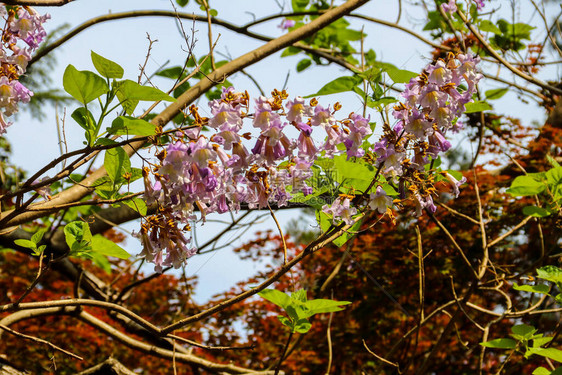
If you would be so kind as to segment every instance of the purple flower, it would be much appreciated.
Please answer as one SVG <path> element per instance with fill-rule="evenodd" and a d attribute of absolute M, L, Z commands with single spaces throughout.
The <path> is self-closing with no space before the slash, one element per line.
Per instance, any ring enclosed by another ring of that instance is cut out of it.
<path fill-rule="evenodd" d="M 254 127 L 259 128 L 263 131 L 267 130 L 273 126 L 279 126 L 281 123 L 280 115 L 272 111 L 271 105 L 267 98 L 261 96 L 256 102 L 254 119 L 253 124 Z"/>
<path fill-rule="evenodd" d="M 332 218 L 334 226 L 339 220 L 343 220 L 347 225 L 352 225 L 353 221 L 352 216 L 356 214 L 357 212 L 356 208 L 350 206 L 351 201 L 349 196 L 345 195 L 346 196 L 341 196 L 333 202 L 331 206 L 325 205 L 322 207 L 322 211 L 327 214 L 332 215 L 333 219 Z"/>
<path fill-rule="evenodd" d="M 462 176 L 461 180 L 458 180 L 453 176 L 447 172 L 443 172 L 446 179 L 449 183 L 452 189 L 455 196 L 456 197 L 458 197 L 460 193 L 459 189 L 460 185 L 464 184 L 467 180 L 466 181 L 466 177 Z"/>
<path fill-rule="evenodd" d="M 428 130 L 432 129 L 432 122 L 428 120 L 426 116 L 422 113 L 416 110 L 412 114 L 408 119 L 404 128 L 406 131 L 413 135 L 420 140 L 424 140 Z"/>
<path fill-rule="evenodd" d="M 300 123 L 304 122 L 303 116 L 309 116 L 309 117 L 313 115 L 313 107 L 305 104 L 305 100 L 299 96 L 293 100 L 289 100 L 286 104 L 287 112 L 287 120 L 290 122 L 295 122 Z"/>
<path fill-rule="evenodd" d="M 216 100 L 209 103 L 213 117 L 209 119 L 209 126 L 216 129 L 225 130 L 230 130 L 234 129 L 239 130 L 242 126 L 241 110 L 239 106 L 233 108 L 230 104 L 220 101 Z"/>
<path fill-rule="evenodd" d="M 416 204 L 416 216 L 419 216 L 418 217 L 422 215 L 423 209 L 427 209 L 429 212 L 433 213 L 436 211 L 436 207 L 431 196 L 429 194 L 424 197 L 422 197 L 417 190 L 414 194 L 414 196 Z"/>
<path fill-rule="evenodd" d="M 278 25 L 278 27 L 284 30 L 288 29 L 296 25 L 296 21 L 288 19 L 283 19 L 280 25 Z"/>
<path fill-rule="evenodd" d="M 373 211 L 377 210 L 381 214 L 386 212 L 387 207 L 392 206 L 393 199 L 389 197 L 381 186 L 377 186 L 376 193 L 370 193 L 370 199 L 368 205 L 369 209 L 373 210 Z"/>
<path fill-rule="evenodd" d="M 449 0 L 449 2 L 441 5 L 442 10 L 447 13 L 453 13 L 457 11 L 456 1 L 454 0 Z"/>
<path fill-rule="evenodd" d="M 326 128 L 326 127 L 330 127 L 336 124 L 336 121 L 331 114 L 329 107 L 325 108 L 318 104 L 314 109 L 314 114 L 311 120 L 311 125 L 315 126 L 322 125 Z"/>
<path fill-rule="evenodd" d="M 430 65 L 427 69 L 428 77 L 428 82 L 440 86 L 444 85 L 451 81 L 453 76 L 452 72 L 447 68 L 445 62 L 442 60 L 438 60 L 434 65 Z"/>

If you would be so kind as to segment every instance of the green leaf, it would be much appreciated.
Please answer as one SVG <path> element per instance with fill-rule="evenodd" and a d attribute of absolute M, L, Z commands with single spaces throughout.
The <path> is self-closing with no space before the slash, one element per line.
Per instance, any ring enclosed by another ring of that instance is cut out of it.
<path fill-rule="evenodd" d="M 549 170 L 545 173 L 546 178 L 549 185 L 557 185 L 562 183 L 562 167 L 557 167 Z"/>
<path fill-rule="evenodd" d="M 110 199 L 114 198 L 116 191 L 113 181 L 107 175 L 96 180 L 94 184 L 96 193 L 103 199 Z"/>
<path fill-rule="evenodd" d="M 185 76 L 185 70 L 184 68 L 179 66 L 175 66 L 175 67 L 168 68 L 160 71 L 155 74 L 158 76 L 160 76 L 172 79 L 176 79 L 180 78 L 180 74 L 182 77 Z"/>
<path fill-rule="evenodd" d="M 509 189 L 508 188 L 506 192 L 514 196 L 527 196 L 539 194 L 546 189 L 546 184 L 536 179 L 532 174 L 522 176 L 518 176 L 512 183 Z"/>
<path fill-rule="evenodd" d="M 482 112 L 488 110 L 492 110 L 493 108 L 491 105 L 484 101 L 474 101 L 476 102 L 466 104 L 465 107 L 466 108 L 465 113 L 471 113 Z"/>
<path fill-rule="evenodd" d="M 406 70 L 398 69 L 399 68 L 394 68 L 392 69 L 386 69 L 386 71 L 388 75 L 393 82 L 398 83 L 406 83 L 410 82 L 411 79 L 416 77 L 419 75 L 418 73 Z"/>
<path fill-rule="evenodd" d="M 103 77 L 110 78 L 115 78 L 119 79 L 123 77 L 124 71 L 122 67 L 118 64 L 110 60 L 103 57 L 92 51 L 91 52 L 91 58 L 95 68 Z"/>
<path fill-rule="evenodd" d="M 310 300 L 305 303 L 310 311 L 310 316 L 320 313 L 324 313 L 340 311 L 344 309 L 342 306 L 352 303 L 348 301 L 338 301 L 326 299 L 313 299 L 315 300 Z"/>
<path fill-rule="evenodd" d="M 130 172 L 131 168 L 131 163 L 129 157 L 122 147 L 117 147 L 115 148 L 106 150 L 104 161 L 104 166 L 107 170 L 107 174 L 114 184 L 122 181 L 122 177 L 124 173 Z"/>
<path fill-rule="evenodd" d="M 329 229 L 332 224 L 332 218 L 325 213 L 320 209 L 316 211 L 316 218 L 319 225 L 322 231 L 325 232 Z"/>
<path fill-rule="evenodd" d="M 218 11 L 215 9 L 210 9 L 209 12 L 212 17 L 216 17 L 218 15 Z"/>
<path fill-rule="evenodd" d="M 282 52 L 281 57 L 285 57 L 295 55 L 301 53 L 302 51 L 298 48 L 291 46 L 289 46 Z"/>
<path fill-rule="evenodd" d="M 107 257 L 103 255 L 98 253 L 92 252 L 93 253 L 89 253 L 89 255 L 94 263 L 108 274 L 111 274 L 111 263 L 109 262 Z"/>
<path fill-rule="evenodd" d="M 18 239 L 14 241 L 15 244 L 22 247 L 32 249 L 36 249 L 36 243 L 32 241 L 24 239 Z"/>
<path fill-rule="evenodd" d="M 532 374 L 535 375 L 562 375 L 562 367 L 559 367 L 552 371 L 548 370 L 547 369 L 543 367 L 538 367 L 540 368 L 535 369 Z"/>
<path fill-rule="evenodd" d="M 535 217 L 540 217 L 538 218 L 549 216 L 551 213 L 547 210 L 543 208 L 534 206 L 527 206 L 522 209 L 522 211 L 525 215 Z"/>
<path fill-rule="evenodd" d="M 367 103 L 366 103 L 370 108 L 374 108 L 380 110 L 384 109 L 387 105 L 392 104 L 398 101 L 396 98 L 392 97 L 385 96 L 377 100 L 374 100 L 368 97 L 367 99 Z"/>
<path fill-rule="evenodd" d="M 533 347 L 541 347 L 552 341 L 553 337 L 538 337 L 533 339 Z"/>
<path fill-rule="evenodd" d="M 288 318 L 284 316 L 281 315 L 277 316 L 277 317 L 282 324 L 290 328 L 293 333 L 294 331 L 294 325 L 292 321 Z"/>
<path fill-rule="evenodd" d="M 92 72 L 88 71 L 79 71 L 72 65 L 68 65 L 64 73 L 63 80 L 63 86 L 66 92 L 85 105 L 95 99 L 108 92 L 109 88 L 106 82 L 103 78 Z"/>
<path fill-rule="evenodd" d="M 305 10 L 309 3 L 309 0 L 292 0 L 291 2 L 293 10 L 294 11 L 296 12 Z"/>
<path fill-rule="evenodd" d="M 285 310 L 289 317 L 293 322 L 295 322 L 302 319 L 306 319 L 309 316 L 305 310 L 305 306 L 301 303 L 297 301 L 292 301 L 292 304 L 288 305 Z"/>
<path fill-rule="evenodd" d="M 130 181 L 131 182 L 135 181 L 141 178 L 142 178 L 142 169 L 133 167 L 130 171 L 129 173 L 131 174 Z"/>
<path fill-rule="evenodd" d="M 42 254 L 40 253 L 43 253 L 46 247 L 46 245 L 42 245 L 40 246 L 36 249 L 33 251 L 34 255 L 38 256 Z"/>
<path fill-rule="evenodd" d="M 297 64 L 296 68 L 297 72 L 301 72 L 311 66 L 312 62 L 310 59 L 304 59 L 300 61 Z"/>
<path fill-rule="evenodd" d="M 121 135 L 151 136 L 155 134 L 155 126 L 147 121 L 128 116 L 119 116 L 112 122 L 112 126 L 106 130 L 110 133 L 108 134 Z"/>
<path fill-rule="evenodd" d="M 131 255 L 123 249 L 112 241 L 106 238 L 101 235 L 97 234 L 92 239 L 92 252 L 98 253 L 102 255 L 116 257 L 122 259 L 128 259 Z"/>
<path fill-rule="evenodd" d="M 532 375 L 550 375 L 551 373 L 551 371 L 543 367 L 537 367 L 532 373 Z"/>
<path fill-rule="evenodd" d="M 360 77 L 354 76 L 345 76 L 343 77 L 339 77 L 323 86 L 316 94 L 309 95 L 304 98 L 316 96 L 328 95 L 336 93 L 351 91 L 356 86 L 362 81 Z"/>
<path fill-rule="evenodd" d="M 144 200 L 140 198 L 136 197 L 135 198 L 121 202 L 122 203 L 140 214 L 140 215 L 145 216 L 147 213 L 147 206 Z"/>
<path fill-rule="evenodd" d="M 291 304 L 291 298 L 287 294 L 275 289 L 265 289 L 258 293 L 261 297 L 285 309 L 285 308 Z"/>
<path fill-rule="evenodd" d="M 540 268 L 536 270 L 537 274 L 537 277 L 554 283 L 561 283 L 562 281 L 562 269 L 559 268 L 555 266 L 549 265 Z"/>
<path fill-rule="evenodd" d="M 307 293 L 305 289 L 299 289 L 291 294 L 291 296 L 290 296 L 292 300 L 297 301 L 304 303 L 307 302 Z"/>
<path fill-rule="evenodd" d="M 528 353 L 537 355 L 545 357 L 554 360 L 558 362 L 562 362 L 562 350 L 561 350 L 554 348 L 528 348 L 527 351 Z"/>
<path fill-rule="evenodd" d="M 147 86 L 143 86 L 131 80 L 124 80 L 117 82 L 117 92 L 124 96 L 127 99 L 137 100 L 144 101 L 157 101 L 162 100 L 172 102 L 176 99 L 156 88 Z"/>
<path fill-rule="evenodd" d="M 97 127 L 96 122 L 92 114 L 88 109 L 84 107 L 80 107 L 73 112 L 71 116 L 85 131 L 85 135 L 88 145 L 93 145 L 97 137 L 98 130 Z"/>
<path fill-rule="evenodd" d="M 485 347 L 493 348 L 508 349 L 512 349 L 516 348 L 517 344 L 515 340 L 507 338 L 501 338 L 493 340 L 487 342 L 481 343 L 479 344 Z"/>
<path fill-rule="evenodd" d="M 120 102 L 128 115 L 132 114 L 139 101 L 156 101 L 163 100 L 172 102 L 176 99 L 158 89 L 151 87 L 141 85 L 136 82 L 129 80 L 123 80 L 115 83 L 116 94 Z"/>
<path fill-rule="evenodd" d="M 533 285 L 519 285 L 515 283 L 514 282 L 513 289 L 526 292 L 536 293 L 543 294 L 547 294 L 550 289 L 548 285 L 541 284 Z"/>
<path fill-rule="evenodd" d="M 400 194 L 390 185 L 386 183 L 382 184 L 382 186 L 383 189 L 388 196 L 396 196 Z"/>
<path fill-rule="evenodd" d="M 500 35 L 502 34 L 502 31 L 492 22 L 488 20 L 482 20 L 479 25 L 479 27 L 480 31 L 485 32 L 491 32 L 495 34 Z"/>
<path fill-rule="evenodd" d="M 499 99 L 505 95 L 509 90 L 508 88 L 500 88 L 498 89 L 494 89 L 485 91 L 486 100 L 495 100 Z"/>
<path fill-rule="evenodd" d="M 81 251 L 86 251 L 91 249 L 92 234 L 89 227 L 87 223 L 82 221 L 74 221 L 67 224 L 64 228 L 65 240 L 71 251 L 75 253 Z"/>
<path fill-rule="evenodd" d="M 521 340 L 525 339 L 526 340 L 530 339 L 532 336 L 537 330 L 535 327 L 525 324 L 518 324 L 520 325 L 515 325 L 511 328 L 514 338 Z"/>
<path fill-rule="evenodd" d="M 376 170 L 367 164 L 360 160 L 355 161 L 347 160 L 347 155 L 339 155 L 334 157 L 335 179 L 338 183 L 342 184 L 342 188 L 346 193 L 352 190 L 364 192 L 370 184 L 376 174 Z"/>
<path fill-rule="evenodd" d="M 309 331 L 311 327 L 311 323 L 306 319 L 299 319 L 294 326 L 294 328 L 293 332 L 297 332 L 302 334 L 307 332 Z"/>
<path fill-rule="evenodd" d="M 47 231 L 47 229 L 43 229 L 39 230 L 35 233 L 32 235 L 31 240 L 33 242 L 36 244 L 37 244 L 40 242 L 44 235 Z"/>

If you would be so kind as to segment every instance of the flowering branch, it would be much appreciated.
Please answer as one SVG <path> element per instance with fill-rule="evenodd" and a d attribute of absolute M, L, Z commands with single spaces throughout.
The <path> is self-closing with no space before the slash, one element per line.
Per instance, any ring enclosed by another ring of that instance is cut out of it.
<path fill-rule="evenodd" d="M 164 126 L 186 107 L 219 82 L 226 77 L 244 68 L 261 60 L 282 49 L 291 45 L 296 42 L 313 34 L 330 23 L 366 3 L 369 0 L 350 0 L 340 6 L 333 9 L 304 26 L 267 43 L 260 47 L 225 64 L 210 74 L 206 80 L 201 81 L 188 90 L 152 120 L 152 124 L 159 126 Z M 50 201 L 37 204 L 43 211 L 25 212 L 13 216 L 12 211 L 3 212 L 0 216 L 0 220 L 4 221 L 3 227 L 11 227 L 41 217 L 53 207 L 59 204 L 64 204 L 81 199 L 93 191 L 92 184 L 100 178 L 106 175 L 106 170 L 102 167 L 83 180 L 80 186 L 76 185 L 58 194 Z M 126 150 L 130 156 L 142 146 L 145 142 L 134 142 Z M 9 216 L 10 220 L 3 220 Z"/>

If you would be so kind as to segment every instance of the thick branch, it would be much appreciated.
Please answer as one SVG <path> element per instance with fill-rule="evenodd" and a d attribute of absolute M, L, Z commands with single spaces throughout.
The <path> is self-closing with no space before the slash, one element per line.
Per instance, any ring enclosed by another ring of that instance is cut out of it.
<path fill-rule="evenodd" d="M 274 372 L 268 371 L 259 372 L 229 364 L 219 364 L 211 362 L 190 354 L 180 353 L 156 347 L 132 338 L 126 335 L 103 321 L 84 311 L 77 310 L 74 308 L 54 308 L 43 308 L 31 310 L 20 311 L 10 315 L 1 320 L 0 324 L 7 326 L 14 324 L 20 321 L 50 315 L 70 315 L 75 316 L 96 329 L 108 335 L 132 349 L 162 358 L 190 364 L 194 364 L 213 373 L 220 372 L 239 374 L 271 374 Z"/>

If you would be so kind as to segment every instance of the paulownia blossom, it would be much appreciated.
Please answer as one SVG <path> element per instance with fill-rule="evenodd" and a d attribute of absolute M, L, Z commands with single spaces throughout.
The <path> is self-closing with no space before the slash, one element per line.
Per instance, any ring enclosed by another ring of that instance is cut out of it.
<path fill-rule="evenodd" d="M 33 93 L 18 81 L 19 77 L 24 74 L 32 53 L 47 36 L 42 24 L 51 17 L 47 14 L 42 16 L 32 8 L 27 6 L 1 6 L 0 8 L 0 15 L 5 21 L 5 25 L 2 31 L 2 41 L 0 51 L 0 134 L 6 133 L 6 128 L 12 124 L 6 121 L 5 117 L 10 116 L 18 111 L 18 102 L 28 103 Z"/>
<path fill-rule="evenodd" d="M 232 87 L 223 89 L 221 98 L 210 102 L 212 118 L 202 118 L 193 105 L 190 110 L 200 125 L 207 125 L 212 129 L 211 134 L 198 131 L 178 132 L 166 149 L 158 154 L 160 164 L 151 171 L 144 169 L 147 202 L 158 204 L 158 214 L 145 220 L 139 235 L 144 245 L 143 254 L 160 269 L 164 266 L 178 266 L 196 252 L 189 237 L 181 233 L 180 226 L 187 230 L 195 218 L 194 211 L 198 209 L 204 222 L 206 214 L 240 210 L 241 206 L 260 209 L 267 208 L 273 203 L 279 207 L 285 205 L 297 194 L 310 195 L 313 189 L 306 184 L 312 173 L 311 168 L 319 155 L 331 157 L 344 152 L 349 159 L 365 156 L 364 141 L 372 132 L 368 118 L 352 113 L 341 121 L 334 116 L 341 107 L 337 102 L 333 108 L 321 106 L 315 98 L 307 103 L 301 96 L 288 101 L 286 92 L 274 90 L 271 97 L 258 97 L 251 113 L 248 93 L 236 92 Z M 451 54 L 448 59 L 429 65 L 421 76 L 410 81 L 402 95 L 405 101 L 394 108 L 394 115 L 397 121 L 393 128 L 385 124 L 384 134 L 371 150 L 377 157 L 375 163 L 387 180 L 402 184 L 408 183 L 411 199 L 416 201 L 418 214 L 423 209 L 434 211 L 432 177 L 426 182 L 423 177 L 424 166 L 440 153 L 448 150 L 450 144 L 445 138 L 446 133 L 460 128 L 458 118 L 464 111 L 464 105 L 471 101 L 481 75 L 476 72 L 477 57 Z M 325 205 L 322 210 L 331 216 L 335 225 L 341 220 L 350 225 L 359 208 L 352 205 L 354 195 L 339 195 L 332 205 Z M 385 213 L 393 201 L 379 185 L 361 201 L 361 209 Z M 260 131 L 257 136 L 241 132 L 246 119 L 251 120 L 253 127 Z M 460 182 L 449 175 L 445 175 L 457 195 Z M 317 134 L 322 134 L 325 141 L 316 143 Z M 460 87 L 462 83 L 468 88 L 463 92 Z M 298 134 L 295 138 L 288 134 Z"/>
<path fill-rule="evenodd" d="M 458 118 L 465 112 L 465 104 L 471 102 L 478 82 L 482 77 L 476 68 L 479 61 L 478 57 L 462 54 L 456 55 L 450 53 L 446 61 L 440 60 L 427 66 L 423 74 L 411 80 L 402 94 L 404 102 L 394 107 L 393 115 L 397 121 L 393 128 L 385 127 L 383 137 L 374 146 L 372 151 L 378 156 L 377 164 L 385 178 L 401 184 L 407 181 L 416 186 L 410 189 L 418 207 L 418 216 L 423 208 L 434 213 L 435 209 L 431 195 L 433 191 L 431 185 L 418 184 L 419 178 L 414 178 L 424 171 L 425 167 L 430 161 L 430 156 L 433 160 L 452 146 L 445 137 L 448 132 L 458 131 L 462 126 Z M 456 196 L 458 195 L 458 185 L 463 182 L 451 180 L 452 176 L 446 175 L 446 179 L 450 182 Z"/>
<path fill-rule="evenodd" d="M 160 165 L 152 171 L 145 169 L 146 200 L 159 206 L 158 218 L 148 218 L 143 224 L 139 234 L 144 246 L 143 255 L 160 269 L 164 266 L 177 266 L 191 254 L 195 253 L 188 236 L 178 234 L 178 227 L 187 225 L 195 219 L 194 210 L 199 210 L 204 221 L 207 214 L 237 211 L 244 205 L 250 208 L 263 209 L 274 203 L 277 207 L 286 205 L 297 194 L 310 195 L 313 189 L 306 182 L 312 175 L 312 165 L 320 154 L 332 155 L 343 152 L 337 148 L 341 146 L 348 158 L 361 157 L 365 152 L 361 147 L 364 139 L 372 133 L 368 119 L 354 113 L 342 120 L 337 120 L 333 115 L 341 107 L 337 102 L 333 109 L 323 107 L 314 99 L 307 103 L 301 96 L 287 101 L 287 93 L 275 90 L 269 98 L 263 96 L 256 99 L 251 115 L 248 93 L 235 92 L 232 87 L 223 89 L 221 98 L 209 102 L 212 118 L 202 118 L 192 106 L 192 112 L 202 123 L 212 128 L 211 134 L 196 132 L 184 133 L 178 132 L 165 150 L 158 154 Z M 256 137 L 242 131 L 243 123 L 246 119 L 251 120 L 253 127 L 260 131 Z M 335 218 L 346 211 L 349 218 L 357 211 L 351 207 L 349 211 L 339 210 L 333 214 Z M 323 132 L 326 140 L 323 145 L 316 144 L 314 137 Z M 290 133 L 299 135 L 291 138 Z"/>

